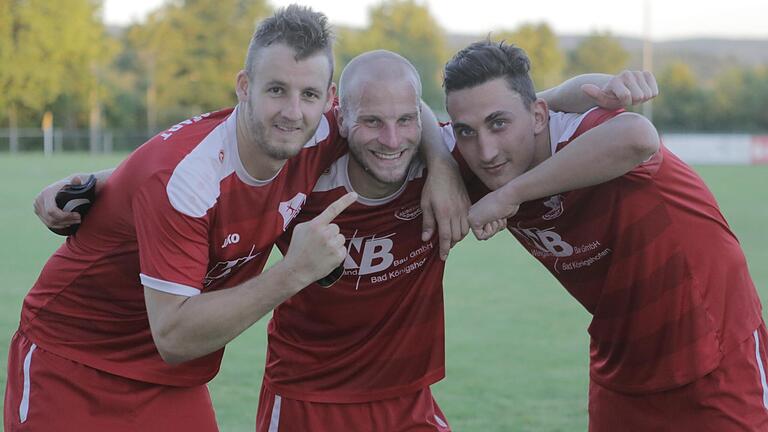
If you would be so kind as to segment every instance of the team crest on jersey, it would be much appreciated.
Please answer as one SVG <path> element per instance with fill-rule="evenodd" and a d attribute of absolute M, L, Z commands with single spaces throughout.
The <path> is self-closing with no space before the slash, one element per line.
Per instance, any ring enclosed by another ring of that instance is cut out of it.
<path fill-rule="evenodd" d="M 285 230 L 289 224 L 298 214 L 301 208 L 306 200 L 306 195 L 300 192 L 295 195 L 291 200 L 280 203 L 278 210 L 281 215 L 283 219 L 283 230 Z"/>
<path fill-rule="evenodd" d="M 546 207 L 550 209 L 547 213 L 542 216 L 542 219 L 547 220 L 552 220 L 562 215 L 564 210 L 563 207 L 563 195 L 554 195 L 548 200 L 543 203 Z"/>
<path fill-rule="evenodd" d="M 420 216 L 423 212 L 420 206 L 416 205 L 411 207 L 403 207 L 396 211 L 394 215 L 398 220 L 408 221 L 413 220 Z"/>

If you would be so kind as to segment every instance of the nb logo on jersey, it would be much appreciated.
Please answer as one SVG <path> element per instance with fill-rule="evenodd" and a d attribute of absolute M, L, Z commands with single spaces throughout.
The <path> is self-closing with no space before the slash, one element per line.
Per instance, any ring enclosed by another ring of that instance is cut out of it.
<path fill-rule="evenodd" d="M 557 195 L 550 197 L 550 199 L 542 203 L 551 210 L 542 216 L 542 219 L 547 220 L 552 220 L 562 215 L 564 210 L 563 207 L 563 195 Z"/>
<path fill-rule="evenodd" d="M 228 234 L 223 243 L 221 247 L 221 248 L 225 248 L 230 245 L 233 244 L 237 244 L 240 240 L 240 235 L 237 233 L 231 233 L 233 234 Z"/>
<path fill-rule="evenodd" d="M 283 230 L 285 230 L 289 224 L 298 214 L 301 208 L 306 200 L 306 195 L 303 193 L 297 193 L 291 200 L 280 203 L 278 210 L 281 215 L 283 219 Z"/>
<path fill-rule="evenodd" d="M 512 228 L 513 231 L 527 240 L 540 251 L 546 254 L 550 254 L 556 257 L 567 257 L 573 255 L 574 251 L 574 247 L 562 239 L 560 235 L 551 229 L 540 230 L 536 228 Z"/>
<path fill-rule="evenodd" d="M 395 235 L 393 233 L 383 237 L 376 238 L 377 236 L 353 238 L 348 241 L 348 253 L 344 263 L 345 269 L 357 269 L 356 274 L 360 276 L 380 272 L 389 268 L 392 264 L 394 260 L 394 256 L 391 252 L 394 244 L 391 238 Z"/>

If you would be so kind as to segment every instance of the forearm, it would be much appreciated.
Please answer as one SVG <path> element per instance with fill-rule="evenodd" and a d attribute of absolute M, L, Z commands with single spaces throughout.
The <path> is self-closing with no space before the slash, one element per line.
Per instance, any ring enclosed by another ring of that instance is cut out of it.
<path fill-rule="evenodd" d="M 658 150 L 659 142 L 658 134 L 651 124 L 639 115 L 629 113 L 620 115 L 601 126 L 588 131 L 536 167 L 513 180 L 498 190 L 501 201 L 516 204 L 606 182 L 625 174 L 646 160 Z"/>
<path fill-rule="evenodd" d="M 577 113 L 583 113 L 597 105 L 595 100 L 586 95 L 582 89 L 582 85 L 587 84 L 593 84 L 599 87 L 605 86 L 612 77 L 612 75 L 596 73 L 590 73 L 576 76 L 564 82 L 557 86 L 537 93 L 537 97 L 545 100 L 550 108 L 554 111 Z"/>
<path fill-rule="evenodd" d="M 201 294 L 193 297 L 183 298 L 176 304 L 147 302 L 153 336 L 159 351 L 166 362 L 173 364 L 184 362 L 198 358 L 218 350 L 294 294 L 309 284 L 295 277 L 295 272 L 283 260 L 262 274 L 235 287 Z M 170 294 L 152 292 L 148 287 L 144 291 L 151 296 L 170 296 Z"/>

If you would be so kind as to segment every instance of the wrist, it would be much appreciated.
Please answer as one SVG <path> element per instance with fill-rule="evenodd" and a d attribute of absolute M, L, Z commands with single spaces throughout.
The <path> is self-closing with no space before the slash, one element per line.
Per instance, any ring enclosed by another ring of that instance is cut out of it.
<path fill-rule="evenodd" d="M 523 196 L 523 192 L 519 184 L 514 179 L 508 183 L 498 190 L 500 201 L 507 206 L 515 206 L 519 205 L 527 199 Z"/>
<path fill-rule="evenodd" d="M 284 258 L 268 270 L 275 278 L 275 285 L 281 286 L 289 295 L 295 294 L 315 281 L 306 271 L 302 266 L 294 265 L 289 258 Z"/>
<path fill-rule="evenodd" d="M 453 171 L 458 172 L 459 168 L 457 163 L 452 156 L 436 155 L 431 158 L 425 161 L 426 166 L 429 173 L 449 173 Z"/>

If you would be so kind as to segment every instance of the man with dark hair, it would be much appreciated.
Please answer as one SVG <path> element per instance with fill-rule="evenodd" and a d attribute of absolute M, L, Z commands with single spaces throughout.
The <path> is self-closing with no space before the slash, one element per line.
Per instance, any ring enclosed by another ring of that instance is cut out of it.
<path fill-rule="evenodd" d="M 304 7 L 290 6 L 261 23 L 249 49 L 246 69 L 237 73 L 237 107 L 193 117 L 159 134 L 131 154 L 108 178 L 90 212 L 92 222 L 85 224 L 51 257 L 24 302 L 19 329 L 11 341 L 5 402 L 5 429 L 40 431 L 217 431 L 206 383 L 218 373 L 224 345 L 283 301 L 338 267 L 346 255 L 343 237 L 332 220 L 356 199 L 353 193 L 342 196 L 311 220 L 296 226 L 283 260 L 261 273 L 273 244 L 296 216 L 320 175 L 346 151 L 331 110 L 335 97 L 331 49 L 332 39 L 325 16 Z M 435 142 L 446 155 L 441 139 Z"/>
<path fill-rule="evenodd" d="M 768 431 L 768 387 L 765 380 L 766 332 L 760 302 L 750 277 L 743 252 L 702 179 L 663 146 L 653 125 L 638 114 L 597 109 L 580 116 L 549 111 L 545 101 L 532 97 L 533 85 L 528 75 L 530 64 L 523 51 L 506 43 L 476 42 L 458 53 L 445 65 L 446 102 L 457 147 L 476 177 L 469 193 L 477 200 L 469 212 L 472 230 L 483 237 L 483 223 L 507 217 L 509 230 L 593 316 L 591 325 L 589 410 L 591 431 Z"/>
<path fill-rule="evenodd" d="M 291 5 L 281 11 L 280 17 L 276 15 L 263 20 L 252 36 L 246 55 L 245 66 L 245 71 L 252 71 L 260 48 L 268 47 L 276 43 L 284 43 L 293 48 L 295 55 L 295 60 L 302 60 L 316 53 L 322 53 L 326 56 L 331 67 L 331 77 L 332 79 L 334 61 L 332 45 L 333 45 L 333 35 L 325 15 L 315 12 L 308 8 L 295 5 Z"/>

